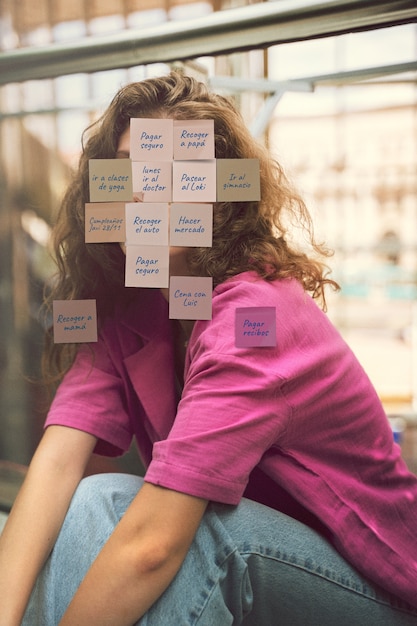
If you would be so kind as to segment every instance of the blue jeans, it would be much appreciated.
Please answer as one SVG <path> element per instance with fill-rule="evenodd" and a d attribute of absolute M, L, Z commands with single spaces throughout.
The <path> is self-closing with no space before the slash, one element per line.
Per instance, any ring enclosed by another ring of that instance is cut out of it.
<path fill-rule="evenodd" d="M 137 624 L 141 626 L 226 626 L 230 625 L 257 626 L 370 626 L 417 625 L 417 611 L 371 583 L 360 575 L 316 532 L 283 514 L 248 500 L 244 500 L 237 507 L 215 504 L 209 506 L 181 570 L 163 595 Z M 56 626 L 90 565 L 142 484 L 142 478 L 122 474 L 103 474 L 84 479 L 79 486 L 53 551 L 38 580 L 23 622 L 24 626 Z"/>

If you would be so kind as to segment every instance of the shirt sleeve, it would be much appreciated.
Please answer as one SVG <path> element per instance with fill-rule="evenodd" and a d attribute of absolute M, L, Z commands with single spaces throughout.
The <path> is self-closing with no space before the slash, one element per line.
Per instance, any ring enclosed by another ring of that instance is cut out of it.
<path fill-rule="evenodd" d="M 221 306 L 221 298 L 213 309 L 213 319 L 210 323 L 196 322 L 197 338 L 193 340 L 190 357 L 191 361 L 176 419 L 168 438 L 154 445 L 152 461 L 145 478 L 149 482 L 211 500 L 232 504 L 237 504 L 242 496 L 252 470 L 270 447 L 274 445 L 285 427 L 292 410 L 281 393 L 281 379 L 276 367 L 277 351 L 275 347 L 236 349 L 234 338 L 234 317 L 236 304 Z"/>
<path fill-rule="evenodd" d="M 112 362 L 101 336 L 96 344 L 85 344 L 80 347 L 73 365 L 64 378 L 58 389 L 47 416 L 45 424 L 45 428 L 51 425 L 61 425 L 81 430 L 95 436 L 98 440 L 95 452 L 107 456 L 117 456 L 128 450 L 133 436 L 129 418 L 124 401 L 123 382 Z"/>

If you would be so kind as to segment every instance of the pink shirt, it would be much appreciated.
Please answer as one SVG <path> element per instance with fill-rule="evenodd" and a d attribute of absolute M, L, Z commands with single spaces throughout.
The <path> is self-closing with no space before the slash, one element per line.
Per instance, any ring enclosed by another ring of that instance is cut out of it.
<path fill-rule="evenodd" d="M 46 423 L 62 423 L 91 432 L 100 438 L 99 450 L 110 453 L 126 449 L 135 434 L 147 466 L 146 481 L 212 500 L 236 504 L 245 493 L 279 509 L 282 490 L 289 492 L 303 508 L 311 512 L 326 527 L 336 548 L 364 574 L 415 605 L 417 582 L 417 543 L 414 532 L 417 515 L 417 478 L 407 471 L 376 392 L 350 349 L 320 309 L 295 281 L 268 282 L 246 272 L 217 287 L 213 295 L 213 320 L 196 322 L 188 349 L 184 388 L 176 419 L 171 347 L 164 306 L 153 291 L 141 295 L 141 310 L 129 311 L 104 329 L 99 343 L 93 346 L 96 356 L 93 368 L 87 351 L 83 350 L 59 390 Z M 272 306 L 276 308 L 277 345 L 269 348 L 236 348 L 234 333 L 235 309 L 248 306 Z M 258 497 L 260 471 L 270 488 Z"/>

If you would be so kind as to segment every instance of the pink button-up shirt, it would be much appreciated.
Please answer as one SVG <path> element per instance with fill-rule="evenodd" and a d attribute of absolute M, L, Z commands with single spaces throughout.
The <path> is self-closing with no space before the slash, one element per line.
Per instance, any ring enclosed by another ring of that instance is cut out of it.
<path fill-rule="evenodd" d="M 232 278 L 215 289 L 213 296 L 213 319 L 195 323 L 188 350 L 183 394 L 175 418 L 175 392 L 170 335 L 165 304 L 154 291 L 146 290 L 129 310 L 107 324 L 94 348 L 95 362 L 84 348 L 58 391 L 46 423 L 66 424 L 95 434 L 100 440 L 97 450 L 108 453 L 126 450 L 135 434 L 147 469 L 146 481 L 211 500 L 236 504 L 245 493 L 271 506 L 286 510 L 285 493 L 322 524 L 337 549 L 365 575 L 415 605 L 417 586 L 417 478 L 406 470 L 377 394 L 358 361 L 329 320 L 295 280 L 268 282 L 249 272 Z M 236 307 L 270 306 L 276 308 L 276 347 L 236 348 L 234 329 Z"/>

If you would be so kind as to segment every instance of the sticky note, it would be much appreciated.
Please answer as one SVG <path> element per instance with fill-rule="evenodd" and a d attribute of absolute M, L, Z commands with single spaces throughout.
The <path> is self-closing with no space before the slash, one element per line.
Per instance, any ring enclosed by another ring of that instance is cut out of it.
<path fill-rule="evenodd" d="M 125 203 L 113 202 L 107 203 L 85 203 L 85 243 L 124 242 L 126 237 L 125 220 Z"/>
<path fill-rule="evenodd" d="M 260 180 L 259 159 L 217 159 L 217 200 L 224 202 L 228 201 L 232 202 L 245 201 L 260 201 Z"/>
<path fill-rule="evenodd" d="M 136 202 L 132 203 L 126 203 L 126 245 L 168 245 L 169 218 L 168 207 L 168 203 L 145 203 Z"/>
<path fill-rule="evenodd" d="M 169 319 L 211 320 L 212 314 L 212 277 L 171 276 L 170 280 L 169 295 Z"/>
<path fill-rule="evenodd" d="M 120 202 L 133 201 L 131 160 L 127 159 L 89 159 L 89 178 L 90 202 L 112 202 L 116 201 Z"/>
<path fill-rule="evenodd" d="M 54 343 L 72 343 L 97 342 L 97 327 L 96 300 L 90 299 L 84 300 L 57 300 L 53 301 L 53 321 Z"/>
<path fill-rule="evenodd" d="M 156 161 L 132 161 L 132 177 L 133 193 L 134 197 L 138 197 L 145 202 L 169 202 L 172 198 L 172 162 Z"/>
<path fill-rule="evenodd" d="M 174 120 L 173 132 L 174 150 L 174 160 L 215 159 L 214 120 Z"/>
<path fill-rule="evenodd" d="M 209 202 L 215 202 L 216 198 L 216 160 L 199 160 L 194 161 L 173 161 L 173 202 L 200 202 L 204 203 Z"/>
<path fill-rule="evenodd" d="M 169 241 L 171 246 L 192 247 L 212 247 L 213 204 L 172 203 L 170 207 L 170 237 Z"/>
<path fill-rule="evenodd" d="M 236 309 L 235 322 L 235 339 L 236 347 L 242 348 L 245 347 L 271 347 L 276 345 L 276 311 L 275 307 L 244 307 Z"/>
<path fill-rule="evenodd" d="M 130 287 L 139 287 L 168 288 L 169 284 L 169 248 L 166 246 L 146 246 L 126 245 L 126 252 L 125 281 L 125 286 Z"/>
<path fill-rule="evenodd" d="M 145 118 L 131 118 L 130 123 L 130 158 L 134 161 L 168 161 L 173 159 L 173 119 Z"/>

